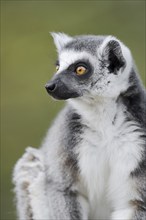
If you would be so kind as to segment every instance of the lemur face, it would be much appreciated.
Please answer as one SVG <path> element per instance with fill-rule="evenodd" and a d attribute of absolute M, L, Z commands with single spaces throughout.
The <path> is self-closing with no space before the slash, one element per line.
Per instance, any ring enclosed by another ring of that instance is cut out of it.
<path fill-rule="evenodd" d="M 131 55 L 129 49 L 120 42 L 120 41 L 113 37 L 109 36 L 81 36 L 72 38 L 64 34 L 58 34 L 52 33 L 58 52 L 58 60 L 56 64 L 56 73 L 51 81 L 46 84 L 46 89 L 50 95 L 57 99 L 64 99 L 76 98 L 81 97 L 89 99 L 89 98 L 93 99 L 97 97 L 116 97 L 128 87 L 128 74 L 131 67 L 132 69 L 131 59 Z"/>

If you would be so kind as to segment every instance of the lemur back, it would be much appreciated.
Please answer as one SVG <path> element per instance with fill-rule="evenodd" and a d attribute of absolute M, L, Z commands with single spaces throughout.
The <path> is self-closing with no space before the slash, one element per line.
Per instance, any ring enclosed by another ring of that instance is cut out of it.
<path fill-rule="evenodd" d="M 146 220 L 146 92 L 139 78 L 130 50 L 120 41 L 112 36 L 81 36 L 73 37 L 60 33 L 52 33 L 58 52 L 58 59 L 56 65 L 56 73 L 52 79 L 46 85 L 47 92 L 54 98 L 67 101 L 66 107 L 60 113 L 50 129 L 40 149 L 28 148 L 25 154 L 17 163 L 14 170 L 14 179 L 17 202 L 18 216 L 22 219 L 59 219 L 69 220 L 85 219 L 142 220 Z"/>

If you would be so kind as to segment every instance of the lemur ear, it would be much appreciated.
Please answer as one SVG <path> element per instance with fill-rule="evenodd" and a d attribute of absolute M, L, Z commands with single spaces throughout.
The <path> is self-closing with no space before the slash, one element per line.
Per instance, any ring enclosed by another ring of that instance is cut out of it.
<path fill-rule="evenodd" d="M 122 52 L 122 44 L 115 38 L 110 37 L 106 39 L 101 46 L 100 50 L 102 58 L 102 61 L 106 62 L 107 66 L 108 69 L 110 73 L 112 73 L 117 74 L 117 73 L 120 69 L 125 67 L 126 65 L 126 61 Z"/>
<path fill-rule="evenodd" d="M 53 37 L 54 41 L 55 44 L 58 52 L 60 52 L 65 45 L 71 41 L 72 41 L 73 38 L 63 33 L 57 33 L 51 32 L 51 36 Z"/>

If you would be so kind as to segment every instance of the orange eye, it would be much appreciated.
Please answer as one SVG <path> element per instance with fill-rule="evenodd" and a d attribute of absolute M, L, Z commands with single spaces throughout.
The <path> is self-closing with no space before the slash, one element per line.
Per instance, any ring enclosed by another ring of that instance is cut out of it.
<path fill-rule="evenodd" d="M 58 65 L 56 65 L 56 71 L 58 71 L 60 66 Z"/>
<path fill-rule="evenodd" d="M 82 75 L 86 73 L 87 69 L 83 66 L 78 66 L 80 67 L 77 67 L 75 72 L 76 72 L 77 75 Z"/>

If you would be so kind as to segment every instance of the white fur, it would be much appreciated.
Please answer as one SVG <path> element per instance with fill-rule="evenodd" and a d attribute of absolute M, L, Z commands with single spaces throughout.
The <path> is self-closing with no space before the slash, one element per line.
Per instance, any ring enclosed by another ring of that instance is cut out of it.
<path fill-rule="evenodd" d="M 128 218 L 128 220 L 133 218 L 133 209 L 131 208 L 126 208 L 128 209 L 123 209 L 113 212 L 111 218 L 113 220 L 127 220 Z"/>
<path fill-rule="evenodd" d="M 128 79 L 130 72 L 131 67 L 132 69 L 132 60 L 130 50 L 114 37 L 107 37 L 104 41 L 102 45 L 98 48 L 97 52 L 97 56 L 94 56 L 84 51 L 83 52 L 70 50 L 67 49 L 60 52 L 59 55 L 60 66 L 59 69 L 56 74 L 58 74 L 65 70 L 73 63 L 74 63 L 79 60 L 85 59 L 89 60 L 92 65 L 95 69 L 94 68 L 94 73 L 99 80 L 99 88 L 98 86 L 94 89 L 96 90 L 91 90 L 90 93 L 94 96 L 96 95 L 100 96 L 111 97 L 117 97 L 120 93 L 125 91 L 128 87 L 129 81 L 128 83 Z M 104 49 L 109 41 L 114 39 L 118 41 L 120 43 L 122 52 L 124 57 L 126 61 L 126 66 L 124 70 L 123 71 L 120 69 L 118 74 L 117 75 L 111 74 L 108 73 L 108 70 L 104 70 L 104 75 L 100 76 L 100 74 L 98 74 L 100 66 L 99 63 L 99 59 L 101 59 L 101 54 L 103 53 Z M 107 86 L 109 80 L 110 84 L 108 85 Z"/>
<path fill-rule="evenodd" d="M 125 91 L 128 87 L 128 79 L 132 65 L 132 58 L 130 50 L 120 41 L 114 37 L 112 36 L 108 36 L 103 42 L 99 48 L 97 52 L 97 55 L 100 60 L 103 58 L 105 51 L 105 49 L 108 43 L 113 40 L 117 41 L 120 45 L 122 53 L 123 56 L 126 62 L 126 64 L 124 70 L 121 68 L 116 76 L 112 74 L 107 73 L 106 75 L 105 73 L 105 78 L 106 80 L 102 82 L 101 83 L 102 90 L 99 93 L 103 95 L 105 93 L 104 88 L 106 88 L 106 97 L 108 93 L 108 96 L 113 97 L 117 97 L 120 93 Z M 109 86 L 107 88 L 106 84 L 107 80 L 111 82 Z"/>
<path fill-rule="evenodd" d="M 119 219 L 122 217 L 127 220 L 131 214 L 135 211 L 130 206 L 129 201 L 139 197 L 134 186 L 133 182 L 129 181 L 129 175 L 136 167 L 141 158 L 142 150 L 139 146 L 142 144 L 139 138 L 139 133 L 135 133 L 133 132 L 137 126 L 129 123 L 123 123 L 125 118 L 123 114 L 123 109 L 118 108 L 114 100 L 110 102 L 109 100 L 98 101 L 95 106 L 91 105 L 90 106 L 80 102 L 76 103 L 75 100 L 70 101 L 77 110 L 84 118 L 84 123 L 89 127 L 83 135 L 83 141 L 78 148 L 79 158 L 79 164 L 81 176 L 81 183 L 86 189 L 85 195 L 89 198 L 89 202 L 91 209 L 91 218 L 98 219 L 105 219 L 113 209 L 114 213 L 112 219 Z M 111 124 L 116 113 L 118 113 L 115 125 Z M 125 209 L 132 210 L 132 211 L 125 211 Z"/>
<path fill-rule="evenodd" d="M 31 220 L 31 214 L 33 218 L 33 219 L 38 220 L 40 219 L 47 220 L 49 215 L 48 208 L 46 191 L 45 187 L 46 183 L 46 178 L 44 166 L 44 162 L 43 154 L 41 154 L 41 151 L 30 147 L 26 148 L 26 152 L 23 156 L 17 163 L 13 174 L 14 176 L 13 181 L 15 184 L 15 190 L 17 197 L 17 212 L 20 219 L 28 219 L 28 215 L 29 216 Z"/>
<path fill-rule="evenodd" d="M 95 68 L 95 76 L 99 83 L 91 92 L 88 96 L 68 100 L 69 104 L 75 109 L 78 114 L 82 116 L 82 123 L 85 127 L 82 135 L 82 139 L 76 147 L 76 152 L 78 156 L 79 176 L 78 181 L 72 187 L 72 191 L 78 192 L 77 200 L 79 201 L 83 220 L 92 219 L 131 220 L 134 213 L 134 209 L 130 204 L 131 200 L 140 199 L 136 189 L 135 182 L 129 178 L 130 174 L 137 166 L 142 156 L 142 147 L 143 142 L 139 138 L 140 132 L 135 131 L 139 126 L 135 123 L 125 121 L 124 106 L 117 104 L 116 100 L 120 93 L 124 91 L 128 88 L 128 79 L 130 70 L 132 67 L 132 59 L 129 49 L 119 41 L 123 55 L 127 63 L 123 72 L 119 71 L 120 72 L 116 75 L 105 72 L 101 76 L 97 74 L 100 67 L 98 59 L 102 54 L 108 42 L 116 38 L 109 36 L 104 41 L 97 51 L 97 57 L 85 52 L 80 52 L 68 50 L 63 50 L 59 55 L 60 67 L 57 75 L 62 71 L 67 69 L 69 65 L 80 59 L 89 59 L 91 63 Z M 25 220 L 28 203 L 34 215 L 34 219 L 48 219 L 52 220 L 55 214 L 57 220 L 59 220 L 61 216 L 65 216 L 65 220 L 69 219 L 66 205 L 64 197 L 60 193 L 62 189 L 57 190 L 53 187 L 44 181 L 51 179 L 56 183 L 62 183 L 62 177 L 60 174 L 60 165 L 64 158 L 64 154 L 59 154 L 61 135 L 60 129 L 65 123 L 62 117 L 65 117 L 66 112 L 64 111 L 47 135 L 41 150 L 28 149 L 26 153 L 18 162 L 14 171 L 14 181 L 16 186 L 15 190 L 17 194 L 18 200 L 17 204 L 19 215 Z M 58 50 L 61 51 L 62 47 L 73 38 L 66 35 L 53 33 L 54 40 Z M 87 89 L 91 90 L 89 84 Z M 46 156 L 42 157 L 42 152 Z M 111 81 L 110 85 L 106 82 Z M 27 182 L 27 188 L 24 187 Z"/>
<path fill-rule="evenodd" d="M 90 219 L 107 219 L 118 220 L 122 219 L 127 220 L 131 220 L 134 212 L 134 210 L 129 201 L 139 198 L 134 183 L 129 179 L 129 175 L 136 167 L 141 157 L 142 150 L 139 146 L 143 143 L 139 140 L 139 133 L 135 133 L 133 132 L 137 126 L 137 124 L 123 123 L 125 118 L 123 111 L 123 107 L 119 107 L 116 103 L 114 99 L 101 99 L 91 102 L 90 104 L 80 100 L 75 100 L 73 99 L 68 101 L 76 109 L 78 113 L 82 115 L 84 123 L 88 127 L 83 134 L 83 141 L 78 144 L 77 152 L 79 156 L 79 162 L 80 174 L 79 181 L 72 190 L 78 191 L 79 195 L 78 200 L 80 203 L 83 215 L 83 220 Z M 30 199 L 31 208 L 34 214 L 34 219 L 52 219 L 53 214 L 52 213 L 51 202 L 49 203 L 50 198 L 54 192 L 52 188 L 51 188 L 46 191 L 46 187 L 42 164 L 48 164 L 54 164 L 54 166 L 49 167 L 48 175 L 53 175 L 59 182 L 58 170 L 61 168 L 57 167 L 57 163 L 53 163 L 54 160 L 63 160 L 63 158 L 56 158 L 56 147 L 59 144 L 57 139 L 54 139 L 54 135 L 59 131 L 53 129 L 46 139 L 43 146 L 43 150 L 45 154 L 45 160 L 39 156 L 41 152 L 34 149 L 30 149 L 17 164 L 14 175 L 17 188 L 16 190 L 19 197 L 19 201 L 18 208 L 20 216 L 24 216 L 23 211 L 25 214 L 25 207 L 21 202 L 19 193 L 25 192 L 19 188 L 26 179 L 30 185 L 28 192 L 29 196 L 24 196 Z M 36 163 L 31 163 L 32 155 L 33 155 L 37 158 Z M 112 122 L 116 113 L 118 113 L 115 125 Z M 53 147 L 48 149 L 48 143 L 52 143 Z M 34 168 L 32 173 L 29 167 Z M 28 168 L 29 172 L 24 175 Z M 63 203 L 59 205 L 63 208 Z M 43 161 L 40 165 L 39 161 Z M 56 218 L 59 219 L 59 214 Z M 38 172 L 38 167 L 40 167 Z"/>
<path fill-rule="evenodd" d="M 61 50 L 65 45 L 65 44 L 69 43 L 72 39 L 73 38 L 63 33 L 59 33 L 51 32 L 51 34 L 54 40 L 54 42 L 56 46 L 58 52 L 58 54 Z"/>
<path fill-rule="evenodd" d="M 90 60 L 91 63 L 94 67 L 96 62 L 97 63 L 99 61 L 95 60 L 95 58 L 93 56 L 88 53 L 84 51 L 84 52 L 69 50 L 65 50 L 63 51 L 59 54 L 59 58 L 60 64 L 59 71 L 56 73 L 58 74 L 63 71 L 67 69 L 72 63 L 74 63 L 79 60 L 85 59 Z"/>
<path fill-rule="evenodd" d="M 125 57 L 126 63 L 126 72 L 129 72 L 131 68 L 132 64 L 132 56 L 130 51 L 128 47 L 127 47 L 119 40 L 113 36 L 108 36 L 103 42 L 99 49 L 98 50 L 98 55 L 101 60 L 101 58 L 102 56 L 108 43 L 113 40 L 118 42 L 120 45 L 122 52 L 124 59 Z"/>

